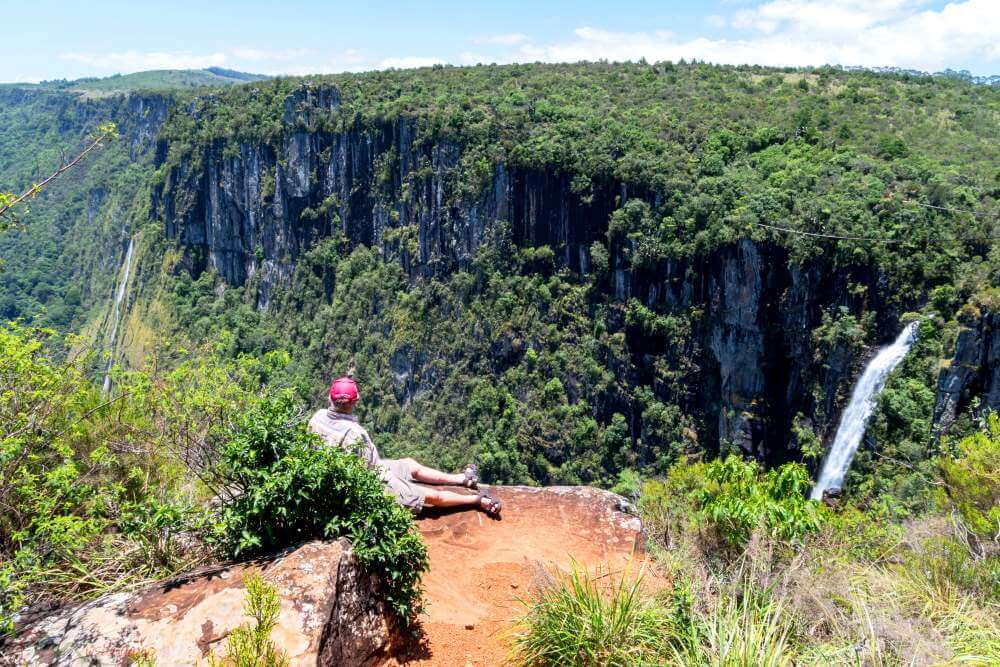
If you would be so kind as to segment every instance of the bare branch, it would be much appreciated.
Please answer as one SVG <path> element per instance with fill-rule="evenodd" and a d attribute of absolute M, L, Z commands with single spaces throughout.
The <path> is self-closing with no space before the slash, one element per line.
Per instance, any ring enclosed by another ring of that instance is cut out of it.
<path fill-rule="evenodd" d="M 101 126 L 100 132 L 90 144 L 70 162 L 62 164 L 56 171 L 39 183 L 34 184 L 20 195 L 12 198 L 5 198 L 0 205 L 0 218 L 4 217 L 15 206 L 26 200 L 34 197 L 46 186 L 65 172 L 79 163 L 90 153 L 96 149 L 103 143 L 117 136 L 117 129 L 112 122 Z"/>

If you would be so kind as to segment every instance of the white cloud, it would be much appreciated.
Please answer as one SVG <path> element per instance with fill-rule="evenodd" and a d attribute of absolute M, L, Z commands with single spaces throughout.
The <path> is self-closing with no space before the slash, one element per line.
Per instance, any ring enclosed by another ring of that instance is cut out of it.
<path fill-rule="evenodd" d="M 379 64 L 383 68 L 394 68 L 401 69 L 427 67 L 437 64 L 442 64 L 445 62 L 439 58 L 429 57 L 409 56 L 407 57 L 391 57 L 382 59 Z"/>
<path fill-rule="evenodd" d="M 476 38 L 472 39 L 475 43 L 482 44 L 515 45 L 527 41 L 528 37 L 522 33 L 510 33 L 506 34 L 499 34 Z"/>
<path fill-rule="evenodd" d="M 520 44 L 513 59 L 549 61 L 607 60 L 660 60 L 699 59 L 717 63 L 809 66 L 828 64 L 901 67 L 935 71 L 970 62 L 979 62 L 995 71 L 1000 67 L 1000 0 L 971 0 L 951 2 L 938 10 L 921 10 L 921 0 L 774 0 L 750 9 L 737 10 L 729 19 L 729 24 L 743 33 L 728 39 L 697 38 L 680 41 L 667 32 L 614 32 L 584 25 L 574 31 L 575 39 L 543 45 Z"/>
<path fill-rule="evenodd" d="M 278 50 L 272 50 L 249 48 L 238 48 L 233 50 L 232 55 L 237 59 L 243 61 L 255 62 L 266 61 L 282 61 L 297 60 L 309 55 L 310 50 L 298 48 Z"/>
<path fill-rule="evenodd" d="M 458 64 L 465 65 L 472 65 L 497 62 L 495 58 L 476 52 L 463 51 L 459 55 L 457 61 Z"/>
<path fill-rule="evenodd" d="M 422 67 L 447 62 L 464 65 L 534 61 L 564 62 L 605 59 L 614 61 L 698 59 L 717 63 L 808 66 L 828 64 L 901 67 L 931 71 L 969 66 L 984 74 L 1000 73 L 1000 0 L 953 0 L 937 8 L 929 8 L 925 0 L 769 0 L 753 3 L 743 0 L 723 0 L 721 13 L 705 17 L 706 25 L 716 36 L 681 37 L 664 30 L 613 31 L 590 25 L 578 26 L 566 39 L 534 43 L 525 33 L 504 33 L 471 38 L 477 49 L 455 52 L 439 57 L 369 53 L 353 50 L 325 52 L 301 48 L 276 49 L 245 47 L 214 53 L 160 52 L 62 53 L 58 58 L 76 64 L 80 75 L 101 75 L 152 69 L 195 69 L 222 66 L 270 74 L 300 74 Z"/>
<path fill-rule="evenodd" d="M 57 55 L 59 59 L 80 64 L 103 73 L 130 72 L 159 69 L 201 69 L 213 66 L 224 66 L 227 61 L 225 53 L 195 54 L 187 52 L 149 52 L 125 51 L 123 52 L 99 53 L 68 52 Z"/>

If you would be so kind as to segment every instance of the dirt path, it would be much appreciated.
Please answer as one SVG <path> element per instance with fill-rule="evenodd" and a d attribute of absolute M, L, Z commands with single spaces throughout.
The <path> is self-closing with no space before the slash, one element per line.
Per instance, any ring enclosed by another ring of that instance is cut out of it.
<path fill-rule="evenodd" d="M 574 560 L 589 570 L 618 572 L 629 566 L 641 537 L 639 520 L 617 510 L 616 495 L 584 487 L 500 487 L 492 490 L 504 503 L 503 519 L 495 521 L 478 512 L 460 512 L 426 517 L 417 522 L 429 550 L 430 568 L 424 579 L 427 609 L 422 618 L 425 642 L 397 660 L 405 665 L 452 665 L 480 667 L 508 664 L 511 621 L 524 611 L 519 599 L 530 599 L 533 590 L 545 582 L 553 567 L 568 570 Z"/>

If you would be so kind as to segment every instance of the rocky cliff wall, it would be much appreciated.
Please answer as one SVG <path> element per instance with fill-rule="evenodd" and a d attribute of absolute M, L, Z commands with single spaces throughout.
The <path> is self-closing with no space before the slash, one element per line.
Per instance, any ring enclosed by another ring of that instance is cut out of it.
<path fill-rule="evenodd" d="M 277 290 L 286 285 L 299 256 L 322 238 L 341 233 L 352 243 L 377 247 L 384 257 L 400 261 L 414 281 L 466 267 L 503 220 L 518 247 L 550 246 L 559 264 L 584 277 L 591 271 L 590 247 L 595 241 L 607 245 L 610 214 L 634 197 L 655 205 L 662 196 L 619 182 L 593 182 L 585 196 L 573 190 L 573 174 L 498 163 L 471 178 L 461 145 L 447 139 L 430 139 L 412 118 L 398 117 L 368 126 L 354 125 L 340 131 L 308 130 L 314 114 L 336 112 L 341 99 L 334 89 L 322 86 L 301 88 L 285 102 L 283 139 L 275 143 L 218 140 L 173 163 L 152 200 L 168 236 L 182 244 L 189 269 L 196 274 L 213 267 L 231 285 L 251 285 L 259 307 L 267 310 Z M 793 417 L 802 412 L 825 434 L 857 368 L 857 353 L 839 348 L 817 350 L 812 334 L 825 312 L 843 305 L 853 312 L 880 309 L 884 302 L 878 272 L 868 267 L 839 267 L 826 257 L 795 265 L 782 247 L 743 238 L 703 255 L 642 268 L 632 267 L 620 240 L 609 242 L 610 271 L 604 289 L 618 303 L 636 299 L 659 312 L 698 313 L 690 351 L 696 362 L 684 408 L 705 416 L 713 441 L 730 441 L 760 458 L 780 461 L 791 457 L 789 433 Z M 655 342 L 633 334 L 627 341 L 640 369 L 665 350 Z M 879 337 L 887 340 L 895 337 L 899 312 L 879 312 Z M 850 285 L 863 285 L 865 297 L 851 296 Z M 642 371 L 629 381 L 649 383 Z M 822 387 L 819 403 L 810 387 Z M 163 144 L 157 152 L 164 157 L 170 147 Z"/>
<path fill-rule="evenodd" d="M 569 175 L 496 165 L 474 194 L 467 194 L 461 146 L 449 141 L 421 142 L 413 119 L 399 118 L 371 127 L 355 127 L 343 132 L 308 132 L 294 128 L 304 120 L 288 111 L 292 108 L 336 109 L 338 98 L 334 92 L 323 88 L 304 91 L 286 104 L 285 120 L 289 129 L 279 146 L 250 142 L 214 144 L 171 169 L 154 197 L 154 207 L 165 223 L 168 236 L 184 244 L 192 271 L 198 273 L 211 266 L 231 285 L 257 281 L 259 306 L 266 309 L 276 288 L 287 280 L 298 256 L 319 239 L 341 231 L 352 243 L 371 245 L 399 258 L 415 277 L 430 276 L 468 265 L 497 220 L 508 221 L 515 242 L 522 246 L 551 245 L 563 264 L 581 273 L 588 269 L 588 246 L 605 235 L 608 217 L 620 200 L 617 187 L 608 184 L 588 203 L 571 191 Z"/>
<path fill-rule="evenodd" d="M 960 328 L 952 355 L 940 372 L 934 414 L 934 422 L 939 433 L 947 430 L 955 420 L 959 413 L 968 407 L 973 399 L 980 399 L 982 407 L 987 407 L 995 411 L 1000 409 L 1000 312 L 986 308 L 969 307 L 964 308 L 959 318 Z"/>

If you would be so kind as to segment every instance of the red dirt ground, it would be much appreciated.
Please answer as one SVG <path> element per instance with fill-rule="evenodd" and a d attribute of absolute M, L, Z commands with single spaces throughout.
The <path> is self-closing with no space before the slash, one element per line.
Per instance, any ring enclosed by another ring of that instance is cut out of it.
<path fill-rule="evenodd" d="M 616 497 L 600 490 L 582 487 L 495 487 L 490 491 L 505 503 L 501 520 L 495 520 L 478 511 L 454 512 L 423 517 L 417 522 L 429 551 L 430 567 L 424 578 L 426 610 L 421 620 L 424 632 L 423 643 L 396 657 L 393 663 L 407 665 L 457 665 L 461 667 L 483 667 L 509 663 L 512 620 L 523 613 L 523 603 L 548 579 L 554 567 L 567 571 L 574 561 L 592 572 L 619 572 L 639 569 L 635 556 L 641 541 L 639 520 L 617 510 Z"/>

